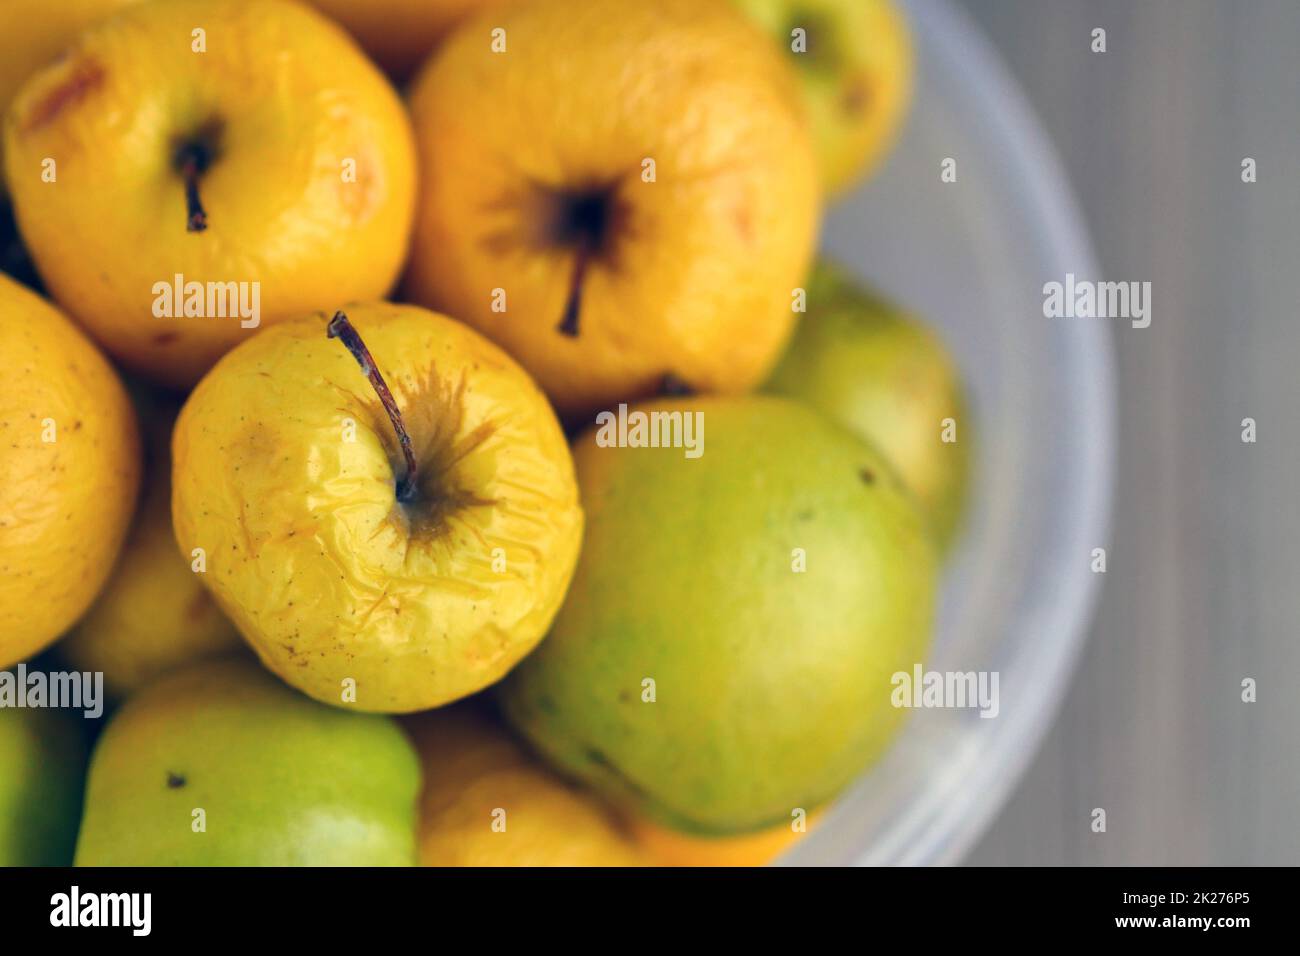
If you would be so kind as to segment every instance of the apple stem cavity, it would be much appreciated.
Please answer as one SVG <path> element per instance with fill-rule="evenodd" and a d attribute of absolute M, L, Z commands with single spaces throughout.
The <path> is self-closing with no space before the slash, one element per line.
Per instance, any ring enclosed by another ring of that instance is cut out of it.
<path fill-rule="evenodd" d="M 207 227 L 207 215 L 199 198 L 198 181 L 206 165 L 206 158 L 204 149 L 196 143 L 183 147 L 178 158 L 179 168 L 185 183 L 185 191 L 187 210 L 187 232 L 204 232 Z"/>
<path fill-rule="evenodd" d="M 661 381 L 660 390 L 662 395 L 670 397 L 691 397 L 697 392 L 686 380 L 671 372 L 664 375 Z"/>
<path fill-rule="evenodd" d="M 379 398 L 392 424 L 402 450 L 406 465 L 406 474 L 396 488 L 397 501 L 408 503 L 415 499 L 417 488 L 417 465 L 410 437 L 393 396 L 362 339 L 343 311 L 337 311 L 327 325 L 327 337 L 331 339 L 338 338 L 353 356 Z"/>

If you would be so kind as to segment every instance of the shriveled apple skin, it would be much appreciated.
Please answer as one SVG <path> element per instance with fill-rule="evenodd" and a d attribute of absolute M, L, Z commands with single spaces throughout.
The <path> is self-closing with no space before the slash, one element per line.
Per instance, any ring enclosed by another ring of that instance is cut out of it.
<path fill-rule="evenodd" d="M 720 833 L 754 830 L 788 821 L 796 807 L 811 811 L 836 793 L 882 752 L 906 712 L 891 706 L 891 676 L 922 660 L 930 639 L 936 560 L 921 516 L 876 452 L 846 431 L 799 404 L 772 396 L 653 401 L 638 409 L 702 411 L 706 438 L 702 456 L 688 461 L 680 449 L 600 447 L 590 432 L 576 442 L 575 459 L 587 520 L 582 556 L 567 600 L 548 639 L 501 685 L 500 693 L 508 719 L 560 767 L 633 809 L 681 829 Z M 795 549 L 803 549 L 807 569 L 797 573 Z M 646 679 L 654 680 L 655 702 L 645 701 Z"/>
<path fill-rule="evenodd" d="M 146 468 L 141 502 L 113 573 L 90 609 L 58 646 L 59 655 L 75 670 L 103 672 L 107 694 L 118 699 L 134 691 L 158 675 L 198 659 L 236 650 L 243 646 L 238 631 L 218 607 L 189 560 L 178 554 L 171 518 L 171 473 L 170 440 L 178 406 L 165 409 L 146 401 L 141 413 L 145 421 Z"/>
<path fill-rule="evenodd" d="M 819 168 L 824 188 L 830 197 L 839 195 L 876 170 L 896 140 L 911 101 L 914 66 L 910 32 L 895 0 L 733 0 L 769 32 L 797 69 L 813 131 Z M 794 28 L 805 30 L 806 49 L 798 54 L 792 48 Z"/>
<path fill-rule="evenodd" d="M 414 306 L 374 304 L 346 310 L 401 407 L 421 466 L 421 499 L 433 513 L 397 504 L 394 476 L 406 474 L 391 425 L 358 365 L 338 341 L 327 339 L 324 316 L 309 317 L 269 329 L 225 357 L 198 386 L 183 409 L 173 439 L 173 517 L 178 541 L 186 557 L 199 547 L 208 555 L 205 582 L 268 667 L 319 701 L 371 711 L 406 712 L 435 707 L 496 682 L 541 639 L 561 603 L 576 561 L 583 520 L 568 445 L 544 396 L 510 357 L 464 325 Z M 346 681 L 355 681 L 356 703 L 343 701 Z M 346 440 L 350 421 L 356 441 Z"/>
<path fill-rule="evenodd" d="M 4 55 L 0 57 L 0 117 L 4 114 L 13 96 L 32 73 L 51 62 L 74 40 L 78 33 L 122 7 L 140 0 L 60 0 L 52 3 L 47 0 L 5 0 L 0 5 L 0 35 L 4 43 Z M 2 143 L 0 143 L 0 198 L 5 196 Z"/>
<path fill-rule="evenodd" d="M 950 548 L 964 515 L 975 435 L 960 374 L 939 336 L 919 320 L 860 284 L 846 272 L 827 261 L 818 264 L 808 284 L 808 311 L 767 387 L 770 391 L 802 400 L 879 448 L 923 506 L 942 549 Z M 956 441 L 943 442 L 944 420 L 953 419 Z"/>
<path fill-rule="evenodd" d="M 117 713 L 97 744 L 92 758 L 75 861 L 77 866 L 410 866 L 415 860 L 415 804 L 420 780 L 419 763 L 407 739 L 390 719 L 375 715 L 349 714 L 319 705 L 292 691 L 248 659 L 198 663 L 162 678 L 134 696 Z"/>
<path fill-rule="evenodd" d="M 0 274 L 0 326 L 5 330 L 4 374 L 0 376 L 0 576 L 0 669 L 28 658 L 63 634 L 90 605 L 111 571 L 132 516 L 140 479 L 140 450 L 135 414 L 115 371 L 78 328 L 42 298 Z"/>
<path fill-rule="evenodd" d="M 0 866 L 68 866 L 72 861 L 81 804 L 88 749 L 80 713 L 47 709 L 21 709 L 0 707 Z"/>
<path fill-rule="evenodd" d="M 724 0 L 659 0 L 654 2 L 537 0 L 492 11 L 460 25 L 412 83 L 411 107 L 420 159 L 421 194 L 405 288 L 407 297 L 471 323 L 521 361 L 564 414 L 580 414 L 656 393 L 668 374 L 703 392 L 743 390 L 762 381 L 793 327 L 792 290 L 801 283 L 813 249 L 821 206 L 810 136 L 794 73 L 770 41 Z M 560 332 L 579 258 L 571 243 L 554 240 L 547 212 L 556 198 L 595 191 L 606 197 L 604 240 L 584 271 L 576 336 Z M 491 31 L 505 30 L 507 53 L 492 52 Z M 494 310 L 496 288 L 506 295 L 506 311 Z"/>
<path fill-rule="evenodd" d="M 514 741 L 503 727 L 489 717 L 462 704 L 407 718 L 404 723 L 420 754 L 424 770 L 420 824 L 420 860 L 427 866 L 636 866 L 647 862 L 608 811 L 591 795 L 562 780 Z"/>
<path fill-rule="evenodd" d="M 227 350 L 256 333 L 238 314 L 186 316 L 174 302 L 172 315 L 155 315 L 156 283 L 260 282 L 260 326 L 345 302 L 383 297 L 397 277 L 406 253 L 415 197 L 414 145 L 406 112 L 391 85 L 341 28 L 307 7 L 273 0 L 172 0 L 133 6 L 79 37 L 67 56 L 33 76 L 18 93 L 5 124 L 7 174 L 21 233 L 51 295 L 118 360 L 155 381 L 188 388 Z M 198 185 L 208 224 L 205 232 L 187 232 L 186 190 L 175 160 L 179 145 L 201 135 L 212 142 L 213 158 Z M 192 51 L 192 30 L 205 29 L 206 53 Z M 57 161 L 57 181 L 41 180 L 46 157 Z"/>

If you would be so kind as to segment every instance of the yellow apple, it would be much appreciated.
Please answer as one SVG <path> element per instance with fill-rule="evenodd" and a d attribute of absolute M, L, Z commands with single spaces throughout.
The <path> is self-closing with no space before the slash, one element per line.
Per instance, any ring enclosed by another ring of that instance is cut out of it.
<path fill-rule="evenodd" d="M 476 17 L 458 27 L 415 80 L 411 102 L 423 180 L 405 292 L 411 299 L 465 320 L 506 348 L 528 369 L 562 412 L 580 413 L 658 391 L 667 377 L 701 391 L 741 391 L 758 383 L 776 359 L 793 326 L 792 291 L 802 280 L 813 247 L 819 213 L 817 176 L 804 109 L 791 68 L 771 42 L 725 0 L 676 0 L 631 4 L 609 0 L 537 0 Z"/>
<path fill-rule="evenodd" d="M 377 304 L 353 307 L 328 322 L 321 314 L 269 328 L 228 354 L 201 382 L 183 408 L 173 439 L 173 518 L 178 541 L 186 558 L 202 547 L 207 558 L 205 582 L 267 666 L 291 684 L 320 701 L 369 711 L 406 712 L 436 707 L 496 682 L 542 638 L 560 605 L 576 561 L 583 526 L 570 453 L 554 413 L 532 381 L 506 354 L 464 325 L 414 306 Z"/>
<path fill-rule="evenodd" d="M 797 830 L 793 819 L 753 833 L 714 835 L 678 830 L 646 816 L 633 815 L 628 823 L 631 836 L 640 851 L 657 865 L 683 867 L 755 867 L 771 864 L 788 851 L 810 830 L 823 814 L 815 811 L 804 820 L 805 826 Z"/>
<path fill-rule="evenodd" d="M 424 767 L 424 784 L 420 800 L 419 842 L 420 862 L 427 866 L 636 866 L 646 861 L 610 813 L 595 798 L 560 779 L 520 747 L 495 721 L 466 704 L 412 717 L 404 723 L 414 741 Z"/>
<path fill-rule="evenodd" d="M 170 440 L 177 409 L 150 397 L 143 402 L 146 419 L 146 472 L 140 507 L 112 575 L 92 607 L 59 645 L 59 653 L 77 670 L 103 672 L 107 691 L 114 697 L 125 697 L 161 673 L 202 657 L 213 656 L 242 646 L 238 632 L 216 605 L 190 558 L 179 556 L 171 521 L 171 473 Z"/>
<path fill-rule="evenodd" d="M 82 30 L 122 7 L 137 0 L 6 0 L 0 6 L 0 42 L 3 46 L 3 54 L 0 58 L 0 117 L 6 111 L 14 95 L 27 77 L 56 58 Z M 0 141 L 0 197 L 4 196 L 3 145 Z"/>
<path fill-rule="evenodd" d="M 280 0 L 170 0 L 136 6 L 81 35 L 66 57 L 29 79 L 15 99 L 5 127 L 7 173 L 20 230 L 51 295 L 122 363 L 167 385 L 191 386 L 219 356 L 262 326 L 342 302 L 379 297 L 389 291 L 405 255 L 414 202 L 414 153 L 408 119 L 391 85 L 340 28 L 313 10 Z"/>
<path fill-rule="evenodd" d="M 307 0 L 347 29 L 379 65 L 397 82 L 404 82 L 455 26 L 473 14 L 515 0 L 360 0 Z"/>
<path fill-rule="evenodd" d="M 0 669 L 28 658 L 63 634 L 87 609 L 109 575 L 134 511 L 140 475 L 139 441 L 135 416 L 125 391 L 111 366 L 67 318 L 31 291 L 0 274 L 0 325 L 5 331 L 5 374 L 0 377 L 0 536 Z"/>

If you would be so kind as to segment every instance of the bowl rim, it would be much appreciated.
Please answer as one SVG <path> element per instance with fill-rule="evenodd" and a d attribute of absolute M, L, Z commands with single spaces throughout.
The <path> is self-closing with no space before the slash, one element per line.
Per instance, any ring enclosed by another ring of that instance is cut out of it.
<path fill-rule="evenodd" d="M 1067 485 L 1073 507 L 1064 511 L 1056 545 L 1036 568 L 1041 577 L 1056 582 L 1053 602 L 1039 614 L 1035 627 L 1055 634 L 1053 641 L 1027 642 L 1020 656 L 1035 679 L 1026 685 L 1016 721 L 989 721 L 962 760 L 962 773 L 950 775 L 899 818 L 886 843 L 856 851 L 854 865 L 950 865 L 962 861 L 1022 779 L 1058 715 L 1088 635 L 1101 580 L 1079 556 L 1109 543 L 1115 476 L 1117 402 L 1116 377 L 1111 331 L 1102 321 L 1074 320 L 1060 326 L 1067 345 L 1086 374 L 1074 384 L 1080 429 Z M 982 116 L 997 142 L 1016 144 L 1000 153 L 1008 177 L 1014 177 L 1044 243 L 1043 259 L 1081 275 L 1098 275 L 1097 260 L 1082 213 L 1057 153 L 1023 91 L 983 32 L 965 11 L 948 0 L 907 0 L 905 6 L 917 32 L 943 61 L 962 65 L 963 79 L 975 98 L 999 105 Z"/>
<path fill-rule="evenodd" d="M 1077 401 L 1091 427 L 1081 434 L 1077 446 L 1081 468 L 1076 470 L 1073 486 L 1079 493 L 1060 536 L 1064 545 L 1054 550 L 1045 571 L 1061 584 L 1058 599 L 1053 605 L 1053 621 L 1064 637 L 1043 644 L 1020 720 L 988 735 L 971 772 L 963 776 L 964 799 L 944 801 L 932 813 L 901 862 L 943 864 L 958 862 L 981 836 L 1021 780 L 1054 723 L 1086 640 L 1102 578 L 1077 557 L 1109 539 L 1115 468 L 1116 385 L 1110 328 L 1100 321 L 1074 321 L 1064 327 L 1081 364 L 1090 370 Z M 1023 91 L 984 33 L 965 11 L 947 0 L 910 0 L 910 12 L 924 24 L 930 42 L 950 61 L 960 61 L 968 72 L 969 85 L 982 97 L 1001 105 L 986 116 L 994 136 L 1019 148 L 1005 151 L 1009 175 L 1018 178 L 1027 206 L 1039 210 L 1041 229 L 1049 244 L 1046 256 L 1084 275 L 1097 275 L 1096 257 L 1077 200 L 1059 157 Z"/>

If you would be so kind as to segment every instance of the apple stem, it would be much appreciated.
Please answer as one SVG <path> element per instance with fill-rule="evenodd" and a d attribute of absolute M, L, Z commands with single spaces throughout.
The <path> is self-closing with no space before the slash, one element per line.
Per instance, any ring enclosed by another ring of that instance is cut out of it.
<path fill-rule="evenodd" d="M 337 311 L 327 326 L 327 338 L 339 338 L 355 359 L 377 394 L 390 419 L 402 449 L 406 465 L 406 474 L 397 487 L 396 496 L 399 501 L 408 502 L 414 499 L 417 488 L 417 465 L 410 438 L 395 400 L 362 339 L 343 311 Z"/>
<path fill-rule="evenodd" d="M 581 298 L 582 286 L 592 253 L 592 243 L 585 236 L 577 245 L 565 309 L 557 331 L 566 336 L 576 338 L 579 334 L 579 316 L 581 308 Z"/>
<path fill-rule="evenodd" d="M 185 182 L 185 190 L 187 210 L 187 232 L 201 232 L 207 229 L 207 217 L 200 200 L 198 188 L 198 180 L 202 170 L 202 159 L 198 146 L 183 150 L 180 160 L 180 170 Z"/>

